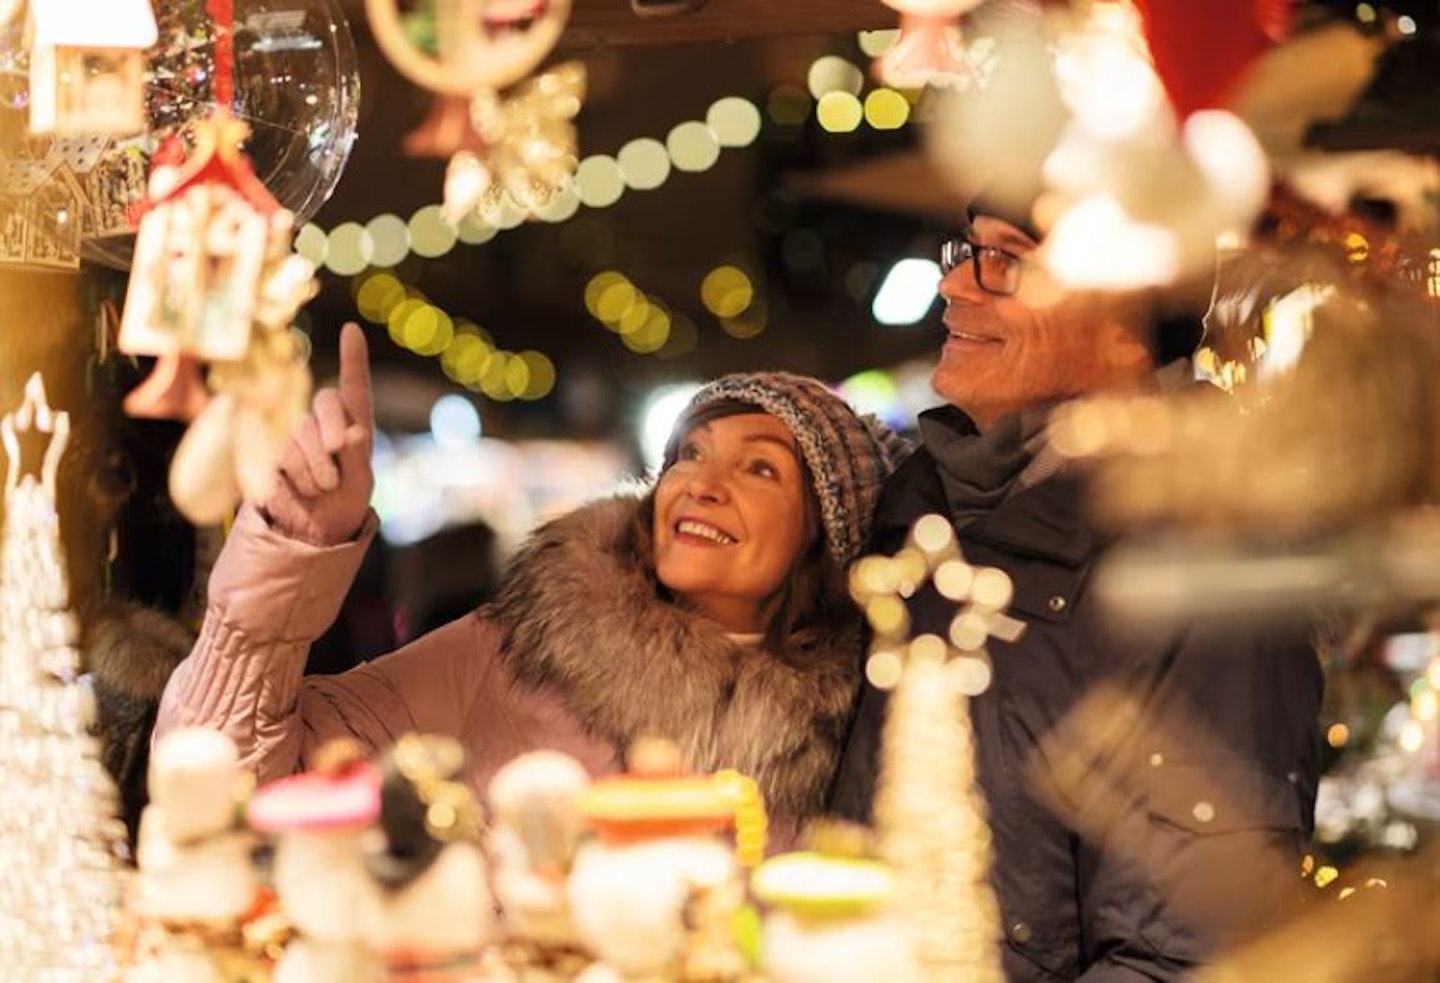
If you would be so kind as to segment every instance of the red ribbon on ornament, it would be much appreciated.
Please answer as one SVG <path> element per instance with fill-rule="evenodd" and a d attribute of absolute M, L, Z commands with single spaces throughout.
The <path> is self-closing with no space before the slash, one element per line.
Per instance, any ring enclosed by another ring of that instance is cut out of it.
<path fill-rule="evenodd" d="M 213 88 L 214 101 L 223 110 L 228 112 L 231 108 L 234 96 L 234 76 L 235 72 L 233 39 L 234 29 L 234 0 L 207 0 L 207 12 L 213 20 L 214 44 Z"/>

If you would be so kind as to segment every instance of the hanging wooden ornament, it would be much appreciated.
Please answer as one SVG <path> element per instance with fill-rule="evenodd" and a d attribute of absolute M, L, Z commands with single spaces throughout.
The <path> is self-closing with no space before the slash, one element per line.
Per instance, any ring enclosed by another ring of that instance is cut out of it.
<path fill-rule="evenodd" d="M 158 41 L 157 26 L 149 0 L 30 0 L 30 27 L 33 39 L 30 57 L 30 132 L 35 133 L 131 135 L 145 131 L 146 124 L 144 101 L 145 51 Z"/>
<path fill-rule="evenodd" d="M 413 81 L 437 94 L 437 107 L 406 143 L 407 153 L 451 157 L 445 184 L 445 212 L 451 222 L 497 207 L 506 194 L 524 211 L 533 213 L 570 182 L 577 163 L 576 138 L 571 120 L 578 112 L 584 91 L 584 68 L 577 63 L 565 64 L 536 78 L 508 97 L 501 93 L 534 70 L 554 48 L 568 18 L 571 0 L 435 0 L 433 15 L 433 45 L 417 45 L 396 0 L 367 0 L 367 11 L 377 42 L 396 67 Z M 470 100 L 468 118 L 457 115 L 456 96 Z"/>
<path fill-rule="evenodd" d="M 968 85 L 976 73 L 968 56 L 959 25 L 961 15 L 979 6 L 984 0 L 882 0 L 885 4 L 900 13 L 899 38 L 891 49 L 875 60 L 874 73 L 884 84 L 899 88 L 919 88 L 928 85 Z"/>

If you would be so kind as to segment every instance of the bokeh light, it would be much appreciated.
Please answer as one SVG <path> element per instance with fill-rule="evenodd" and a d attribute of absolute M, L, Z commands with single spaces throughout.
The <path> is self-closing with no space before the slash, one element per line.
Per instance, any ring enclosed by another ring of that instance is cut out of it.
<path fill-rule="evenodd" d="M 730 336 L 739 340 L 747 340 L 762 334 L 768 325 L 768 309 L 764 303 L 756 301 L 739 316 L 721 318 L 721 328 Z"/>
<path fill-rule="evenodd" d="M 352 276 L 362 271 L 370 264 L 372 245 L 368 234 L 364 227 L 355 222 L 345 222 L 330 231 L 327 238 L 326 265 L 332 272 L 344 276 Z"/>
<path fill-rule="evenodd" d="M 868 57 L 875 58 L 884 54 L 894 47 L 899 37 L 899 30 L 894 28 L 868 31 L 861 31 L 857 33 L 857 43 L 861 51 Z"/>
<path fill-rule="evenodd" d="M 623 195 L 625 187 L 624 177 L 617 161 L 612 157 L 597 154 L 585 158 L 578 166 L 575 177 L 575 186 L 580 201 L 588 207 L 601 208 L 611 205 Z"/>
<path fill-rule="evenodd" d="M 411 248 L 414 253 L 425 258 L 436 258 L 445 254 L 453 247 L 457 239 L 457 231 L 444 219 L 440 205 L 433 204 L 422 207 L 411 216 L 408 226 Z"/>
<path fill-rule="evenodd" d="M 389 335 L 392 341 L 396 344 L 405 347 L 405 326 L 408 319 L 413 313 L 428 305 L 428 301 L 419 296 L 409 296 L 392 307 L 386 322 Z"/>
<path fill-rule="evenodd" d="M 570 219 L 579 209 L 581 202 L 575 185 L 572 181 L 550 198 L 535 214 L 542 221 L 550 223 L 561 223 Z M 668 171 L 668 158 L 666 163 Z"/>
<path fill-rule="evenodd" d="M 437 445 L 448 448 L 462 448 L 478 440 L 482 432 L 481 418 L 477 409 L 469 398 L 455 393 L 440 396 L 432 406 L 429 418 L 431 433 Z"/>
<path fill-rule="evenodd" d="M 641 138 L 629 142 L 617 153 L 617 162 L 624 180 L 628 186 L 637 190 L 651 190 L 663 184 L 670 173 L 671 162 L 665 146 L 658 141 L 650 138 Z"/>
<path fill-rule="evenodd" d="M 721 147 L 738 148 L 749 146 L 759 135 L 762 123 L 760 111 L 751 101 L 738 97 L 725 97 L 712 104 L 706 115 L 706 123 L 715 135 Z"/>
<path fill-rule="evenodd" d="M 552 393 L 556 378 L 556 371 L 552 360 L 541 352 L 533 350 L 525 350 L 515 356 L 516 360 L 523 362 L 527 371 L 527 382 L 522 391 L 517 394 L 519 398 L 530 401 L 542 399 Z"/>
<path fill-rule="evenodd" d="M 696 121 L 688 121 L 675 126 L 667 136 L 666 147 L 674 166 L 681 171 L 698 172 L 706 170 L 715 164 L 720 154 L 720 145 L 714 132 L 706 124 Z"/>
<path fill-rule="evenodd" d="M 700 291 L 701 300 L 706 309 L 720 318 L 734 318 L 749 308 L 754 298 L 754 287 L 748 275 L 737 267 L 725 264 L 712 270 L 702 280 Z"/>
<path fill-rule="evenodd" d="M 860 68 L 846 59 L 838 56 L 830 55 L 820 57 L 813 62 L 807 74 L 807 87 L 810 93 L 815 99 L 820 100 L 829 93 L 842 92 L 854 96 L 860 92 L 864 83 L 864 75 Z"/>
<path fill-rule="evenodd" d="M 356 302 L 358 311 L 363 318 L 375 324 L 386 324 L 393 309 L 406 298 L 406 292 L 404 286 L 392 273 L 380 271 L 365 278 L 356 292 Z"/>
<path fill-rule="evenodd" d="M 483 218 L 472 213 L 464 218 L 458 225 L 456 229 L 458 239 L 468 245 L 478 245 L 493 239 L 497 233 L 497 229 Z"/>
<path fill-rule="evenodd" d="M 911 108 L 909 101 L 898 91 L 888 88 L 878 88 L 867 94 L 863 106 L 864 118 L 871 127 L 877 130 L 892 130 L 902 128 L 909 119 Z"/>
<path fill-rule="evenodd" d="M 318 267 L 325 265 L 328 248 L 328 238 L 324 230 L 312 223 L 306 223 L 297 233 L 294 243 L 294 248 L 297 253 L 314 264 Z"/>
<path fill-rule="evenodd" d="M 381 214 L 371 219 L 365 226 L 372 243 L 371 265 L 382 267 L 393 267 L 405 259 L 410 250 L 409 231 L 406 223 L 398 216 L 391 214 Z"/>
<path fill-rule="evenodd" d="M 864 116 L 864 110 L 858 98 L 849 92 L 831 91 L 820 97 L 816 109 L 816 117 L 821 126 L 828 132 L 837 133 L 852 132 L 858 127 Z"/>

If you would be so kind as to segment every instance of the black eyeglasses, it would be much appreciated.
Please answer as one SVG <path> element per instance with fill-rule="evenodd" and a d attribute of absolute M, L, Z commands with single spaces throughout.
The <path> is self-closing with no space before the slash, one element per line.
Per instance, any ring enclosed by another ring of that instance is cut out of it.
<path fill-rule="evenodd" d="M 976 281 L 980 288 L 991 294 L 1006 296 L 1015 294 L 1019 289 L 1024 258 L 999 247 L 979 245 L 961 235 L 943 240 L 940 247 L 940 267 L 944 276 L 974 258 Z"/>

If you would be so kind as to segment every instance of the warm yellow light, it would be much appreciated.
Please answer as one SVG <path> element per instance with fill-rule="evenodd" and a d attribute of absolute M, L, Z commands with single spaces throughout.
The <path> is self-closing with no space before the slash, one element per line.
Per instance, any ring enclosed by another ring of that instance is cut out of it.
<path fill-rule="evenodd" d="M 372 243 L 372 264 L 379 267 L 393 267 L 403 261 L 410 251 L 409 231 L 406 223 L 399 216 L 391 214 L 382 214 L 370 220 L 365 227 Z"/>
<path fill-rule="evenodd" d="M 556 371 L 552 360 L 539 351 L 527 350 L 516 354 L 516 359 L 524 362 L 528 374 L 526 386 L 520 394 L 520 398 L 531 401 L 543 399 L 552 392 L 556 379 Z"/>
<path fill-rule="evenodd" d="M 860 92 L 864 83 L 864 74 L 856 65 L 841 57 L 831 55 L 817 58 L 811 65 L 807 75 L 807 87 L 810 93 L 815 99 L 820 100 L 826 95 L 833 92 L 843 92 L 854 96 Z"/>
<path fill-rule="evenodd" d="M 575 177 L 575 188 L 580 201 L 588 207 L 600 208 L 610 206 L 623 195 L 625 187 L 624 177 L 617 161 L 610 156 L 597 154 L 584 159 L 578 166 Z"/>
<path fill-rule="evenodd" d="M 512 398 L 518 399 L 523 397 L 530 383 L 530 369 L 528 363 L 516 355 L 506 360 L 504 371 L 504 384 L 505 388 Z"/>
<path fill-rule="evenodd" d="M 903 674 L 903 661 L 900 655 L 892 650 L 878 650 L 869 657 L 866 664 L 866 676 L 873 686 L 882 690 L 890 690 L 897 686 Z"/>
<path fill-rule="evenodd" d="M 440 205 L 432 205 L 423 206 L 411 216 L 408 226 L 411 250 L 418 255 L 427 258 L 436 258 L 445 254 L 454 246 L 457 238 L 456 230 L 445 221 Z"/>
<path fill-rule="evenodd" d="M 460 384 L 469 386 L 477 383 L 483 368 L 492 351 L 491 346 L 475 332 L 465 327 L 457 331 L 441 356 L 442 371 L 450 378 Z"/>
<path fill-rule="evenodd" d="M 641 295 L 629 281 L 622 280 L 608 286 L 600 293 L 596 305 L 596 317 L 613 329 L 631 308 L 642 300 Z"/>
<path fill-rule="evenodd" d="M 387 272 L 380 272 L 366 278 L 357 292 L 356 297 L 357 308 L 362 318 L 376 324 L 386 324 L 393 309 L 406 298 L 405 288 L 395 276 Z"/>
<path fill-rule="evenodd" d="M 624 276 L 618 272 L 611 270 L 606 270 L 592 276 L 586 285 L 584 292 L 584 300 L 587 311 L 594 317 L 600 320 L 606 320 L 600 314 L 600 300 L 608 288 L 628 282 Z"/>
<path fill-rule="evenodd" d="M 508 383 L 508 370 L 512 354 L 505 351 L 494 351 L 486 360 L 480 375 L 479 386 L 486 396 L 501 403 L 511 401 L 514 397 Z"/>
<path fill-rule="evenodd" d="M 720 145 L 714 132 L 706 125 L 697 121 L 689 121 L 680 124 L 671 130 L 666 139 L 666 148 L 676 169 L 688 172 L 702 172 L 714 165 L 720 155 Z"/>
<path fill-rule="evenodd" d="M 671 328 L 671 319 L 669 313 L 658 304 L 646 304 L 647 316 L 638 329 L 623 335 L 621 340 L 627 348 L 639 354 L 652 354 L 661 350 L 668 341 Z"/>
<path fill-rule="evenodd" d="M 1326 739 L 1327 743 L 1330 747 L 1338 749 L 1343 747 L 1348 743 L 1350 734 L 1348 726 L 1343 723 L 1335 723 L 1328 728 L 1326 734 Z"/>
<path fill-rule="evenodd" d="M 735 148 L 750 146 L 759 135 L 763 121 L 758 108 L 749 100 L 738 97 L 727 97 L 718 100 L 710 106 L 706 116 L 706 123 L 714 134 L 720 146 Z"/>
<path fill-rule="evenodd" d="M 328 239 L 324 230 L 312 223 L 307 223 L 298 232 L 294 241 L 294 248 L 297 253 L 319 267 L 325 265 L 328 243 Z"/>
<path fill-rule="evenodd" d="M 816 108 L 816 117 L 822 127 L 828 132 L 837 133 L 852 132 L 858 127 L 864 115 L 864 111 L 862 105 L 856 96 L 847 92 L 834 91 L 827 93 L 819 99 Z"/>
<path fill-rule="evenodd" d="M 373 247 L 368 234 L 364 227 L 354 222 L 346 222 L 330 231 L 327 238 L 326 265 L 332 272 L 344 276 L 352 276 L 361 272 L 369 265 Z"/>
<path fill-rule="evenodd" d="M 909 101 L 895 89 L 880 88 L 872 91 L 866 96 L 863 109 L 865 119 L 871 127 L 877 130 L 893 130 L 902 127 L 908 121 L 911 107 Z"/>
<path fill-rule="evenodd" d="M 671 162 L 665 146 L 655 139 L 642 138 L 628 142 L 618 153 L 617 162 L 625 182 L 628 186 L 637 190 L 651 190 L 663 184 L 670 172 Z"/>
<path fill-rule="evenodd" d="M 389 336 L 394 343 L 403 347 L 405 343 L 405 325 L 408 318 L 416 311 L 427 305 L 427 301 L 423 297 L 415 296 L 409 296 L 392 307 L 386 321 Z"/>
<path fill-rule="evenodd" d="M 1399 743 L 1402 749 L 1411 753 L 1416 753 L 1424 746 L 1425 740 L 1424 730 L 1420 723 L 1414 720 L 1410 720 L 1403 725 L 1399 738 Z"/>
<path fill-rule="evenodd" d="M 624 338 L 635 334 L 645 326 L 651 314 L 652 306 L 649 300 L 637 290 L 634 301 L 615 322 L 614 330 Z"/>
<path fill-rule="evenodd" d="M 719 318 L 736 317 L 749 308 L 754 298 L 754 289 L 750 278 L 736 266 L 725 265 L 711 270 L 702 281 L 700 294 L 703 305 Z"/>

